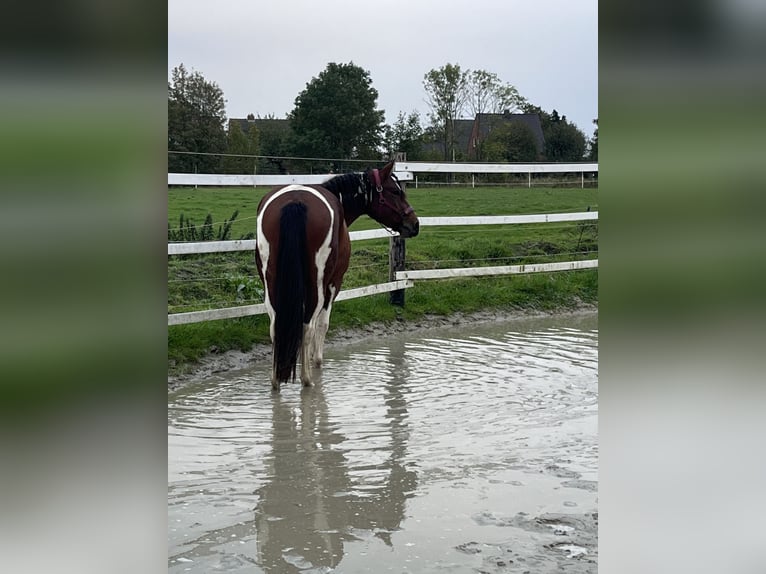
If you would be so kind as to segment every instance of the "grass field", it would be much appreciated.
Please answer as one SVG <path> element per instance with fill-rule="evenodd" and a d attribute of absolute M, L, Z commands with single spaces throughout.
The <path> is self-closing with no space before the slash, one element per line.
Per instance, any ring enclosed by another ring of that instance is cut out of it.
<path fill-rule="evenodd" d="M 445 314 L 491 308 L 557 309 L 597 300 L 597 270 L 505 277 L 421 281 L 407 291 L 405 308 L 389 306 L 387 294 L 336 303 L 330 328 L 361 326 L 372 321 L 410 320 L 426 314 Z M 421 235 L 407 241 L 407 269 L 418 269 L 558 261 L 598 257 L 598 226 L 596 222 L 421 228 Z M 545 188 L 417 188 L 409 187 L 408 197 L 419 216 L 500 215 L 571 212 L 597 210 L 597 189 Z M 226 253 L 168 258 L 168 313 L 240 305 L 261 302 L 263 291 L 255 269 L 253 253 Z M 168 340 L 169 368 L 176 370 L 206 354 L 236 348 L 245 350 L 257 342 L 268 342 L 267 317 L 262 316 L 169 327 Z M 168 213 L 170 227 L 176 226 L 181 213 L 199 226 L 210 212 L 216 228 L 236 210 L 240 212 L 232 227 L 233 240 L 254 232 L 257 203 L 268 188 L 186 188 L 169 190 Z M 344 289 L 388 281 L 388 243 L 387 239 L 352 242 L 352 261 L 344 282 Z M 375 228 L 378 224 L 365 216 L 352 225 L 351 230 Z"/>

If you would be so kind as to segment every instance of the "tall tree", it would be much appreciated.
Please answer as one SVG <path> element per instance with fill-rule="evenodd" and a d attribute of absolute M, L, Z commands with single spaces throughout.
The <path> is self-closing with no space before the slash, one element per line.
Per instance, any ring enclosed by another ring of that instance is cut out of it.
<path fill-rule="evenodd" d="M 455 149 L 455 120 L 459 118 L 462 113 L 468 97 L 468 71 L 463 71 L 459 64 L 448 64 L 440 68 L 431 70 L 425 74 L 423 83 L 426 93 L 426 101 L 431 111 L 430 115 L 433 124 L 443 130 L 444 159 L 448 161 L 454 159 Z"/>
<path fill-rule="evenodd" d="M 404 152 L 410 161 L 418 159 L 421 150 L 423 145 L 423 139 L 424 131 L 420 122 L 420 117 L 417 111 L 406 114 L 400 111 L 393 126 L 385 126 L 384 134 L 384 147 L 390 158 L 395 152 Z"/>
<path fill-rule="evenodd" d="M 373 87 L 369 72 L 351 62 L 347 64 L 330 63 L 317 77 L 312 79 L 295 100 L 295 106 L 289 116 L 292 133 L 291 148 L 294 155 L 306 157 L 337 158 L 369 157 L 375 153 L 381 142 L 384 112 L 376 109 L 378 93 Z"/>
<path fill-rule="evenodd" d="M 513 113 L 519 111 L 527 102 L 519 93 L 516 87 L 510 84 L 502 84 L 497 74 L 482 70 L 474 70 L 469 72 L 467 80 L 468 95 L 467 100 L 467 105 L 473 116 L 484 113 L 501 113 L 505 111 Z"/>
<path fill-rule="evenodd" d="M 168 85 L 168 151 L 200 152 L 214 154 L 224 153 L 226 146 L 226 136 L 224 125 L 226 120 L 225 101 L 222 90 L 215 82 L 209 82 L 197 71 L 188 72 L 182 63 L 172 70 L 172 81 Z M 168 169 L 174 172 L 188 172 L 211 173 L 216 171 L 221 162 L 220 157 L 214 156 L 177 154 L 168 153 Z"/>

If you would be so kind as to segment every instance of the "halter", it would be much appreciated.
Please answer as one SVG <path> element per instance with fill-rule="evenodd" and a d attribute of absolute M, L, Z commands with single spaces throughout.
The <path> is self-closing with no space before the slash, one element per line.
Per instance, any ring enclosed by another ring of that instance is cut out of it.
<path fill-rule="evenodd" d="M 397 213 L 397 208 L 389 203 L 386 199 L 383 193 L 383 188 L 378 169 L 373 169 L 372 172 L 373 181 L 375 186 L 375 190 L 378 194 L 379 198 L 379 203 L 386 206 L 393 211 Z M 415 210 L 410 205 L 400 214 L 404 218 Z M 372 189 L 370 189 L 370 202 L 371 204 L 372 196 Z M 392 177 L 396 177 L 392 175 Z"/>
<path fill-rule="evenodd" d="M 373 169 L 372 172 L 376 191 L 380 194 L 382 191 L 382 184 L 380 178 L 379 170 L 377 169 Z"/>

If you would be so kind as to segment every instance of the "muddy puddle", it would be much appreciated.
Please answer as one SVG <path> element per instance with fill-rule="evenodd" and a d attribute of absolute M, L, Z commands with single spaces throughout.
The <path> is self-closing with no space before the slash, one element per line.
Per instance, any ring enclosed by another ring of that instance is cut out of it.
<path fill-rule="evenodd" d="M 589 314 L 463 326 L 328 347 L 321 383 L 310 389 L 288 384 L 279 395 L 271 393 L 268 364 L 264 360 L 248 369 L 218 374 L 169 394 L 168 416 L 169 494 L 169 572 L 351 573 L 356 572 L 597 572 L 598 379 L 597 360 L 597 314 Z"/>

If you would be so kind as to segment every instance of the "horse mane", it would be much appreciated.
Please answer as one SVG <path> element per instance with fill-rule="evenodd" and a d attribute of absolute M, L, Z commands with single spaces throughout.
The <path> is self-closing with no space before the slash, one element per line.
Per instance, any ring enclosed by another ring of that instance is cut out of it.
<path fill-rule="evenodd" d="M 344 210 L 357 210 L 364 211 L 368 201 L 368 195 L 370 191 L 370 183 L 366 173 L 361 173 L 351 172 L 344 174 L 338 175 L 323 183 L 322 186 L 338 197 L 342 204 Z"/>

